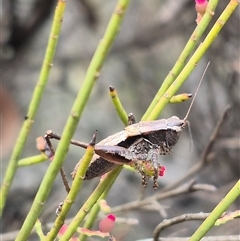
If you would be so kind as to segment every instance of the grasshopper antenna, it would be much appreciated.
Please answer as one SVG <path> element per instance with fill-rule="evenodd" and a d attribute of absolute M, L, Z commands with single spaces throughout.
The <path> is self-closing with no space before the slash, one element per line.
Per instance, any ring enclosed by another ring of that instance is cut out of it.
<path fill-rule="evenodd" d="M 199 83 L 196 90 L 191 103 L 187 112 L 186 115 L 183 120 L 186 121 L 188 117 L 189 114 L 194 102 L 199 89 L 203 79 L 210 64 L 210 60 L 207 64 L 207 66 L 206 66 L 204 71 L 202 75 Z"/>
<path fill-rule="evenodd" d="M 196 97 L 201 84 L 203 79 L 210 64 L 210 60 L 207 64 L 203 73 L 200 80 L 194 95 L 188 110 L 183 120 L 184 120 L 184 123 L 188 124 L 188 128 L 190 139 L 190 144 L 189 149 L 191 150 L 193 145 L 193 141 L 191 129 L 189 120 L 188 122 L 187 120 L 188 116 L 192 107 Z"/>

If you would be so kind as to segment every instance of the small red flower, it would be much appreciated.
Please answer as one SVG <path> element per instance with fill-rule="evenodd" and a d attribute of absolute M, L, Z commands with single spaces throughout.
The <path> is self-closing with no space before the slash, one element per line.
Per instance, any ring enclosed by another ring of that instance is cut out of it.
<path fill-rule="evenodd" d="M 167 169 L 163 166 L 162 165 L 159 169 L 159 176 L 164 176 L 164 174 L 166 170 Z"/>
<path fill-rule="evenodd" d="M 113 228 L 114 227 L 116 218 L 115 215 L 111 214 L 109 214 L 109 215 L 101 220 L 99 224 L 99 230 L 102 232 L 109 233 Z"/>

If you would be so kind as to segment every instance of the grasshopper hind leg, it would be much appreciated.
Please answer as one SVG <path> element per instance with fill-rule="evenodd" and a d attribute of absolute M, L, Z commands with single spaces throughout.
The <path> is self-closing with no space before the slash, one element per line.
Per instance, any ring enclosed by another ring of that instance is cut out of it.
<path fill-rule="evenodd" d="M 156 190 L 158 187 L 157 178 L 158 180 L 159 172 L 159 165 L 160 167 L 158 160 L 158 152 L 157 150 L 153 150 L 153 152 L 151 158 L 152 163 L 153 167 L 154 174 L 153 175 L 153 188 Z"/>

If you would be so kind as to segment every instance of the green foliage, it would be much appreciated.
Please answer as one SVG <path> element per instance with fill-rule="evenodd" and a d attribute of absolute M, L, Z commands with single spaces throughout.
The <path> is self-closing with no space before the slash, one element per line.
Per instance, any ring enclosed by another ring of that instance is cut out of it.
<path fill-rule="evenodd" d="M 49 194 L 55 179 L 66 157 L 71 140 L 93 88 L 100 73 L 102 67 L 110 49 L 116 38 L 129 5 L 130 0 L 119 0 L 107 27 L 104 35 L 98 46 L 87 71 L 82 85 L 76 98 L 65 126 L 55 154 L 54 160 L 49 167 L 43 179 L 31 208 L 19 233 L 16 240 L 27 240 L 35 225 L 38 232 L 43 240 L 43 234 L 41 231 L 41 226 L 38 220 L 45 202 Z M 142 120 L 153 120 L 157 118 L 166 105 L 186 80 L 197 64 L 214 41 L 218 35 L 220 31 L 239 4 L 237 0 L 232 0 L 223 12 L 206 36 L 203 42 L 195 49 L 211 20 L 218 3 L 218 0 L 210 0 L 206 12 L 201 21 L 197 26 L 175 64 L 163 82 L 147 111 L 142 118 Z M 42 68 L 32 99 L 29 105 L 28 118 L 23 125 L 15 146 L 1 189 L 1 197 L 0 212 L 2 213 L 14 176 L 18 167 L 42 162 L 47 158 L 42 155 L 19 160 L 39 106 L 39 104 L 46 86 L 53 61 L 60 32 L 66 4 L 66 1 L 58 1 L 57 6 Z M 99 212 L 98 201 L 106 198 L 108 192 L 123 167 L 120 167 L 110 172 L 99 184 L 73 219 L 64 235 L 59 240 L 69 240 L 83 221 L 87 214 L 89 214 L 84 227 L 91 228 Z M 89 146 L 79 168 L 77 175 L 72 185 L 71 190 L 66 197 L 60 214 L 56 219 L 54 225 L 48 234 L 44 238 L 44 240 L 54 240 L 56 237 L 76 197 L 81 190 L 81 184 L 84 176 L 94 151 L 93 147 Z M 229 193 L 219 205 L 224 208 L 216 208 L 206 220 L 199 228 L 190 240 L 198 240 L 205 235 L 207 231 L 211 229 L 215 222 L 232 202 L 240 195 L 239 186 L 239 181 L 234 188 Z M 125 111 L 115 92 L 115 97 L 111 96 L 115 102 L 115 108 L 125 125 L 127 124 L 127 116 Z M 81 235 L 79 240 L 85 240 L 86 236 Z"/>

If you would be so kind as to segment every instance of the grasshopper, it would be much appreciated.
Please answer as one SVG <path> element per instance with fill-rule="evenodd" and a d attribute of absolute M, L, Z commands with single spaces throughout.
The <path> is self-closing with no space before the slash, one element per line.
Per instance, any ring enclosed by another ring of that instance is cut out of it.
<path fill-rule="evenodd" d="M 162 168 L 159 161 L 159 155 L 163 155 L 170 154 L 175 144 L 177 143 L 182 131 L 188 122 L 187 119 L 207 68 L 206 68 L 197 88 L 191 103 L 185 116 L 182 120 L 176 116 L 173 116 L 167 119 L 163 119 L 151 121 L 145 121 L 136 123 L 135 119 L 132 114 L 129 114 L 128 119 L 129 125 L 121 131 L 109 136 L 96 144 L 94 149 L 95 153 L 84 179 L 89 180 L 101 176 L 117 167 L 117 166 L 126 164 L 132 166 L 139 171 L 142 177 L 142 184 L 145 188 L 147 185 L 147 179 L 153 176 L 153 188 L 157 189 L 158 185 L 157 181 L 160 172 Z M 45 138 L 47 140 L 52 139 L 56 139 L 60 140 L 61 137 L 51 131 L 47 131 Z M 71 144 L 79 146 L 86 149 L 88 145 L 87 143 L 71 140 Z M 78 168 L 78 164 L 77 164 L 72 174 L 73 178 L 75 177 L 76 169 Z"/>

